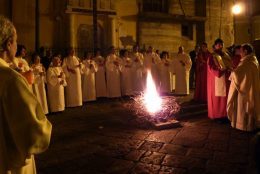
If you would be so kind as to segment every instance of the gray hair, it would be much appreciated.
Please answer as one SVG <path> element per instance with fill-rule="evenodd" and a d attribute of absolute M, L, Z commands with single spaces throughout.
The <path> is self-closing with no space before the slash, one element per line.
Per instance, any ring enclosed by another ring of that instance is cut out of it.
<path fill-rule="evenodd" d="M 0 16 L 0 52 L 4 51 L 6 45 L 5 45 L 7 42 L 9 40 L 14 36 L 16 31 L 15 32 L 15 28 L 11 21 L 6 18 L 2 16 Z"/>

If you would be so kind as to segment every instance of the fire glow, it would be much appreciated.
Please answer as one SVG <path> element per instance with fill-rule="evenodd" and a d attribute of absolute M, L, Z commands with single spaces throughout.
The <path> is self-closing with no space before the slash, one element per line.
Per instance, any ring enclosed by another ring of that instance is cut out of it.
<path fill-rule="evenodd" d="M 146 85 L 146 89 L 144 95 L 144 103 L 148 112 L 151 114 L 154 114 L 158 112 L 162 109 L 162 100 L 159 95 L 156 89 L 156 86 L 154 82 L 150 71 L 149 70 L 147 74 Z"/>

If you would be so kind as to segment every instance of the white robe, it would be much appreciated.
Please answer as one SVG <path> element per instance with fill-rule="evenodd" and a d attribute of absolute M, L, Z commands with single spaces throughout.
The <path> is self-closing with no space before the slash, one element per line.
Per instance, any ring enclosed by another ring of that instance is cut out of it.
<path fill-rule="evenodd" d="M 83 100 L 84 102 L 88 101 L 92 101 L 96 100 L 96 95 L 95 78 L 95 73 L 97 72 L 98 68 L 94 60 L 85 60 L 81 63 L 83 63 L 83 67 L 82 82 L 82 94 Z M 90 67 L 91 66 L 93 67 Z"/>
<path fill-rule="evenodd" d="M 64 72 L 62 76 L 63 77 L 59 77 L 62 71 L 64 70 L 60 67 L 56 67 L 50 66 L 47 71 L 47 90 L 48 98 L 49 108 L 51 112 L 57 112 L 64 111 L 65 107 L 64 87 L 65 85 L 66 87 L 66 80 Z M 61 83 L 62 79 L 64 83 L 62 85 Z"/>
<path fill-rule="evenodd" d="M 149 53 L 145 54 L 144 59 L 144 66 L 145 70 L 144 74 L 146 78 L 147 74 L 147 70 L 150 70 L 154 81 L 156 85 L 157 89 L 159 89 L 160 84 L 159 73 L 159 69 L 161 61 L 160 57 L 155 53 L 153 52 L 151 53 Z"/>
<path fill-rule="evenodd" d="M 97 63 L 98 69 L 95 75 L 96 89 L 96 96 L 99 97 L 107 97 L 107 88 L 105 76 L 105 59 L 103 57 L 99 56 L 99 57 L 94 58 L 95 62 Z"/>
<path fill-rule="evenodd" d="M 133 79 L 132 77 L 133 83 L 133 89 L 134 93 L 138 93 L 142 92 L 144 88 L 143 77 L 143 64 L 144 58 L 142 53 L 136 52 L 137 53 L 132 53 L 131 56 L 133 62 L 132 73 Z"/>
<path fill-rule="evenodd" d="M 22 72 L 26 72 L 30 70 L 30 68 L 27 61 L 21 57 L 15 57 L 13 61 L 10 65 L 11 68 L 16 69 L 20 69 L 21 71 Z"/>
<path fill-rule="evenodd" d="M 121 79 L 122 95 L 124 96 L 128 96 L 133 95 L 132 80 L 133 82 L 132 77 L 132 65 L 133 63 L 131 58 L 127 57 L 128 58 L 123 58 L 122 65 Z"/>
<path fill-rule="evenodd" d="M 42 64 L 38 64 L 40 65 L 32 65 L 32 69 L 34 74 L 34 82 L 32 86 L 33 90 L 34 93 L 40 103 L 45 114 L 49 113 L 48 112 L 48 108 L 46 95 L 46 91 L 45 87 L 46 79 L 44 68 L 43 68 Z M 44 75 L 40 75 L 40 73 L 44 73 Z"/>
<path fill-rule="evenodd" d="M 252 55 L 247 56 L 242 58 L 237 68 L 232 72 L 230 77 L 231 83 L 229 92 L 228 96 L 227 107 L 227 113 L 228 117 L 231 122 L 231 126 L 238 129 L 246 131 L 252 131 L 256 129 L 256 128 L 260 128 L 260 83 L 259 64 L 257 61 L 256 57 Z"/>
<path fill-rule="evenodd" d="M 175 85 L 175 93 L 178 94 L 189 94 L 189 74 L 191 67 L 192 63 L 190 58 L 188 54 L 184 53 L 185 54 L 177 54 L 176 57 L 173 62 L 174 62 L 174 67 L 176 76 L 175 77 L 176 82 Z M 181 61 L 185 64 L 184 66 L 179 62 Z"/>
<path fill-rule="evenodd" d="M 121 62 L 123 61 L 114 54 L 110 54 L 106 59 L 106 73 L 107 81 L 108 97 L 111 98 L 117 97 L 121 97 L 121 89 L 120 78 L 120 74 L 122 67 Z M 113 63 L 116 62 L 119 64 L 118 66 Z"/>
<path fill-rule="evenodd" d="M 10 68 L 8 64 L 0 57 L 0 103 L 1 101 L 0 110 L 0 174 L 36 174 L 36 170 L 34 158 L 34 154 L 39 154 L 47 149 L 50 141 L 52 125 L 47 119 L 36 97 L 29 89 L 26 79 L 18 73 Z"/>
<path fill-rule="evenodd" d="M 67 85 L 65 89 L 65 95 L 66 103 L 66 107 L 73 107 L 82 106 L 82 97 L 81 76 L 82 70 L 80 66 L 79 68 L 80 63 L 78 58 L 75 56 L 71 57 L 71 56 L 64 58 L 62 66 L 66 76 Z M 75 70 L 75 73 L 69 72 L 67 68 Z"/>
<path fill-rule="evenodd" d="M 171 91 L 171 79 L 170 75 L 171 69 L 171 64 L 170 60 L 166 59 L 162 59 L 161 65 L 160 68 L 160 84 L 161 84 L 160 88 L 160 92 L 165 93 L 170 93 Z"/>

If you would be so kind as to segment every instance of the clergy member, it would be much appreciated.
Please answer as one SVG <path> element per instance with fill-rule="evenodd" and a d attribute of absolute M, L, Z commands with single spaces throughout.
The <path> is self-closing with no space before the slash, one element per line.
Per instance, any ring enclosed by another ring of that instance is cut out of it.
<path fill-rule="evenodd" d="M 214 50 L 213 55 L 208 58 L 207 75 L 207 86 L 208 108 L 208 117 L 212 119 L 219 119 L 216 121 L 220 121 L 220 122 L 224 121 L 227 117 L 226 107 L 227 105 L 227 97 L 229 85 L 228 82 L 229 72 L 232 68 L 231 60 L 229 56 L 224 52 L 222 51 L 224 43 L 221 39 L 216 39 L 214 45 Z"/>
<path fill-rule="evenodd" d="M 45 84 L 46 82 L 46 74 L 45 69 L 41 63 L 40 62 L 40 58 L 38 54 L 36 53 L 35 52 L 32 56 L 32 59 L 33 63 L 31 67 L 34 74 L 34 81 L 32 86 L 33 90 L 34 93 L 40 103 L 45 114 L 49 113 L 48 112 L 48 108 L 46 94 Z"/>
<path fill-rule="evenodd" d="M 67 85 L 66 80 L 65 74 L 61 66 L 61 56 L 58 54 L 54 54 L 52 61 L 47 71 L 47 93 L 50 112 L 59 112 L 64 111 L 65 107 L 64 87 Z"/>
<path fill-rule="evenodd" d="M 34 154 L 39 154 L 47 149 L 50 141 L 51 131 L 52 127 L 50 123 L 47 119 L 36 97 L 29 89 L 28 83 L 24 77 L 9 67 L 7 63 L 13 61 L 17 46 L 17 38 L 16 31 L 12 23 L 7 19 L 0 16 L 0 91 L 0 98 L 1 102 L 0 115 L 0 174 L 36 174 L 36 170 L 34 158 Z"/>
<path fill-rule="evenodd" d="M 75 52 L 73 48 L 69 48 L 68 52 L 68 56 L 63 60 L 63 64 L 62 66 L 66 76 L 67 85 L 65 89 L 65 95 L 66 107 L 74 107 L 81 106 L 82 104 L 82 93 L 81 80 L 82 66 L 80 61 L 78 57 L 75 56 Z"/>
<path fill-rule="evenodd" d="M 189 79 L 190 71 L 192 64 L 191 60 L 189 55 L 184 52 L 184 47 L 180 45 L 178 53 L 176 56 L 174 68 L 175 70 L 175 77 L 176 75 L 175 81 L 176 79 L 175 88 L 175 93 L 178 94 L 185 94 L 185 95 L 189 94 Z"/>
<path fill-rule="evenodd" d="M 171 62 L 169 58 L 168 53 L 165 51 L 164 50 L 161 54 L 161 60 L 162 58 L 160 69 L 160 92 L 164 94 L 167 94 L 171 92 L 171 83 L 170 78 L 171 66 Z"/>
<path fill-rule="evenodd" d="M 241 45 L 238 45 L 234 47 L 232 59 L 232 64 L 234 69 L 236 69 L 238 65 L 240 62 L 241 56 L 240 52 L 241 48 Z"/>
<path fill-rule="evenodd" d="M 207 62 L 210 56 L 212 56 L 210 52 L 208 51 L 207 42 L 206 44 L 205 42 L 201 44 L 201 48 L 198 54 L 196 62 L 196 76 L 195 81 L 196 79 L 195 91 L 194 96 L 194 100 L 198 102 L 207 102 Z"/>
<path fill-rule="evenodd" d="M 95 75 L 95 79 L 96 93 L 96 97 L 107 97 L 107 87 L 105 75 L 105 61 L 104 57 L 101 56 L 101 52 L 100 49 L 97 49 L 95 55 L 94 61 L 96 62 L 97 66 L 98 66 L 97 71 Z"/>
<path fill-rule="evenodd" d="M 133 79 L 132 77 L 133 83 L 132 81 L 133 86 L 133 90 L 135 94 L 139 94 L 143 91 L 145 83 L 144 85 L 143 80 L 143 64 L 144 58 L 143 54 L 139 52 L 139 47 L 140 46 L 136 45 L 133 47 L 133 51 L 130 56 L 131 57 L 133 62 L 132 73 Z"/>
<path fill-rule="evenodd" d="M 83 70 L 82 79 L 82 92 L 83 100 L 84 102 L 91 101 L 95 101 L 96 99 L 96 94 L 95 77 L 95 73 L 97 72 L 98 68 L 98 67 L 94 60 L 93 61 L 93 57 L 92 53 L 88 52 L 90 53 L 86 53 L 85 57 L 84 55 L 84 60 L 82 61 L 83 67 L 82 72 Z"/>
<path fill-rule="evenodd" d="M 227 110 L 228 117 L 231 122 L 231 126 L 240 130 L 247 131 L 253 131 L 258 128 L 260 128 L 260 79 L 259 74 L 260 70 L 259 68 L 259 64 L 256 57 L 253 52 L 253 47 L 248 44 L 244 44 L 241 48 L 241 60 L 237 68 L 232 72 L 230 77 L 231 83 L 228 97 Z"/>
<path fill-rule="evenodd" d="M 110 47 L 110 54 L 107 56 L 106 61 L 106 73 L 107 81 L 108 97 L 110 98 L 114 98 L 121 97 L 121 86 L 120 77 L 120 73 L 122 69 L 122 61 L 115 53 L 115 49 L 112 45 L 112 47 Z"/>
<path fill-rule="evenodd" d="M 17 50 L 16 57 L 11 61 L 13 62 L 9 62 L 10 67 L 14 69 L 18 72 L 22 74 L 27 80 L 30 86 L 31 91 L 32 90 L 32 86 L 34 79 L 34 75 L 31 69 L 30 68 L 28 63 L 24 58 L 26 55 L 26 47 L 23 45 L 18 45 Z"/>
<path fill-rule="evenodd" d="M 122 60 L 122 64 L 121 79 L 121 83 L 122 95 L 125 96 L 129 96 L 133 95 L 133 90 L 132 77 L 133 79 L 132 72 L 132 68 L 133 62 L 131 58 L 130 58 L 127 50 L 126 49 L 122 49 L 121 51 L 120 49 L 120 57 Z"/>
<path fill-rule="evenodd" d="M 153 47 L 151 46 L 149 46 L 149 47 L 146 54 L 145 53 L 144 60 L 144 74 L 143 74 L 145 77 L 145 79 L 147 75 L 147 71 L 150 70 L 151 72 L 152 77 L 155 83 L 157 88 L 159 88 L 160 84 L 159 73 L 159 69 L 161 61 L 160 56 L 159 58 L 158 54 L 153 51 Z"/>

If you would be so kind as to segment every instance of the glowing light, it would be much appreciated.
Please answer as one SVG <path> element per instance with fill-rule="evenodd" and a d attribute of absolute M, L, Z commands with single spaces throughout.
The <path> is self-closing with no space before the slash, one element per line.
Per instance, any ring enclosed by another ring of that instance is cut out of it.
<path fill-rule="evenodd" d="M 146 85 L 146 90 L 144 94 L 144 101 L 146 108 L 149 113 L 153 114 L 161 110 L 162 106 L 162 100 L 159 95 L 156 89 L 155 83 L 154 82 L 152 78 L 151 72 L 149 70 L 147 74 Z"/>
<path fill-rule="evenodd" d="M 242 6 L 239 4 L 237 4 L 233 6 L 232 9 L 232 13 L 236 15 L 240 14 L 242 11 Z"/>

